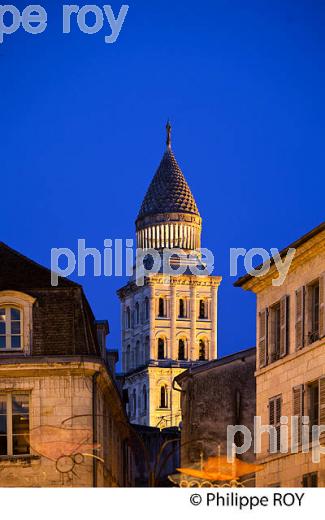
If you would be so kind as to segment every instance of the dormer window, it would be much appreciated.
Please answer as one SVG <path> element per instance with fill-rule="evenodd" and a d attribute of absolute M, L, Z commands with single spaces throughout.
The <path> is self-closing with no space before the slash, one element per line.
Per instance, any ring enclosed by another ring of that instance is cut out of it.
<path fill-rule="evenodd" d="M 29 354 L 31 351 L 31 341 L 32 323 L 33 305 L 36 299 L 27 294 L 16 291 L 0 291 L 0 353 L 18 353 L 22 351 Z"/>
<path fill-rule="evenodd" d="M 8 306 L 0 307 L 0 349 L 7 350 L 18 350 L 22 348 L 22 314 L 20 309 L 13 307 Z"/>

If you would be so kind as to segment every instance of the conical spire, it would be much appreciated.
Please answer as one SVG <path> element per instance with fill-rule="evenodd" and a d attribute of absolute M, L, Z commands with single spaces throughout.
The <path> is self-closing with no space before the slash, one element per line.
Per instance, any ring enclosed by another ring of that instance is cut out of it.
<path fill-rule="evenodd" d="M 166 127 L 167 135 L 167 147 L 159 166 L 150 184 L 141 206 L 140 211 L 138 215 L 138 219 L 150 215 L 165 213 L 189 213 L 199 216 L 199 212 L 194 198 L 187 182 L 181 170 L 171 149 L 171 126 L 168 120 Z"/>
<path fill-rule="evenodd" d="M 198 251 L 200 247 L 201 233 L 201 218 L 193 195 L 171 149 L 171 126 L 168 120 L 166 127 L 167 137 L 166 143 L 167 147 L 159 166 L 150 184 L 141 206 L 136 222 L 137 238 L 137 247 L 148 249 L 180 248 L 185 250 Z"/>

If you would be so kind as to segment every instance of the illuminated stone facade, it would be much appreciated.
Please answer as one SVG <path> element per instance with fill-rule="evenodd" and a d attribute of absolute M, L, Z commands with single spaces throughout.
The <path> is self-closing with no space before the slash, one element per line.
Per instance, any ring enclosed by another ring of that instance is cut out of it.
<path fill-rule="evenodd" d="M 290 246 L 297 250 L 283 285 L 278 287 L 271 284 L 278 276 L 274 263 L 266 276 L 255 278 L 248 275 L 239 280 L 236 285 L 255 292 L 257 296 L 257 353 L 256 384 L 257 404 L 256 415 L 260 417 L 263 425 L 272 425 L 278 430 L 280 417 L 287 417 L 289 424 L 289 450 L 278 444 L 272 454 L 268 433 L 262 434 L 261 452 L 257 454 L 257 461 L 264 464 L 264 470 L 256 475 L 257 486 L 272 486 L 276 485 L 286 487 L 315 486 L 325 486 L 325 462 L 323 454 L 319 463 L 313 463 L 312 458 L 310 438 L 310 425 L 315 424 L 325 425 L 325 224 L 322 224 Z M 291 417 L 296 417 L 298 425 L 296 438 L 292 434 Z M 307 425 L 305 442 L 303 443 L 302 416 Z M 287 249 L 281 253 L 282 258 L 286 255 Z M 294 449 L 290 449 L 292 441 Z"/>

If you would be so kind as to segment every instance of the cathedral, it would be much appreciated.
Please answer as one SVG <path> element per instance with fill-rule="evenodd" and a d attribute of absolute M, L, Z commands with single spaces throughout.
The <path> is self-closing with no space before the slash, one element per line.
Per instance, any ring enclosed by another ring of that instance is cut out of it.
<path fill-rule="evenodd" d="M 129 418 L 132 423 L 161 428 L 179 426 L 181 419 L 181 392 L 174 383 L 174 378 L 187 369 L 204 363 L 217 357 L 217 294 L 221 276 L 206 275 L 201 257 L 201 235 L 202 221 L 197 205 L 186 180 L 177 162 L 171 147 L 171 127 L 168 122 L 166 150 L 146 193 L 136 220 L 136 231 L 137 247 L 146 251 L 155 250 L 161 255 L 167 250 L 181 250 L 183 257 L 178 258 L 178 263 L 186 262 L 189 267 L 183 273 L 167 276 L 159 269 L 146 274 L 143 286 L 138 286 L 134 275 L 118 293 L 121 302 L 122 338 L 122 367 L 125 378 L 124 387 L 127 397 Z M 189 269 L 191 261 L 198 269 Z"/>

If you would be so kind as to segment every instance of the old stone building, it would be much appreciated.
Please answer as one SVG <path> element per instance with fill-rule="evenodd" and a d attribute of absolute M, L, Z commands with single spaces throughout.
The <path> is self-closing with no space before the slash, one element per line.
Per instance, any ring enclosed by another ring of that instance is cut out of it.
<path fill-rule="evenodd" d="M 1 243 L 0 248 L 0 486 L 129 486 L 134 482 L 131 430 L 111 370 L 115 353 L 107 353 L 105 345 L 105 336 L 108 331 L 107 323 L 101 322 L 96 326 L 93 314 L 80 285 L 60 278 L 58 287 L 51 287 L 51 272 Z"/>
<path fill-rule="evenodd" d="M 118 291 L 121 302 L 122 340 L 122 359 L 125 376 L 125 387 L 128 392 L 128 412 L 132 422 L 161 428 L 180 425 L 181 417 L 179 393 L 172 389 L 173 378 L 192 365 L 203 363 L 217 357 L 217 292 L 221 277 L 205 275 L 201 258 L 201 218 L 194 198 L 172 151 L 170 141 L 170 126 L 167 125 L 167 147 L 157 171 L 145 196 L 136 221 L 137 247 L 149 252 L 157 251 L 161 257 L 167 250 L 180 251 L 177 265 L 184 265 L 191 261 L 193 269 L 184 269 L 182 274 L 166 276 L 164 269 L 152 269 L 145 277 L 143 286 L 138 284 L 135 276 L 131 277 L 127 285 Z"/>
<path fill-rule="evenodd" d="M 192 367 L 175 378 L 175 387 L 179 388 L 182 398 L 181 459 L 181 467 L 191 467 L 202 460 L 206 460 L 210 457 L 227 455 L 227 425 L 243 425 L 247 427 L 253 436 L 256 399 L 255 379 L 254 375 L 256 359 L 256 348 L 251 348 L 207 363 L 201 366 Z M 250 449 L 241 458 L 247 462 L 254 462 L 255 458 L 252 444 Z M 239 447 L 243 441 L 236 436 L 235 441 Z M 253 478 L 246 484 L 251 486 L 255 483 Z"/>
<path fill-rule="evenodd" d="M 264 464 L 264 470 L 257 475 L 257 486 L 284 486 L 289 487 L 312 486 L 325 486 L 325 462 L 323 454 L 318 464 L 312 456 L 312 426 L 325 425 L 325 222 L 283 250 L 280 254 L 281 260 L 285 258 L 289 248 L 295 249 L 295 253 L 287 275 L 282 285 L 277 285 L 272 282 L 279 277 L 274 261 L 267 273 L 262 276 L 254 277 L 249 274 L 238 280 L 235 285 L 254 292 L 257 298 L 257 343 L 258 347 L 256 373 L 257 408 L 256 415 L 261 418 L 261 424 L 273 426 L 277 435 L 272 439 L 267 432 L 261 435 L 261 450 L 257 454 L 257 460 Z M 288 437 L 284 428 L 282 438 L 279 434 L 282 425 L 288 426 Z"/>

